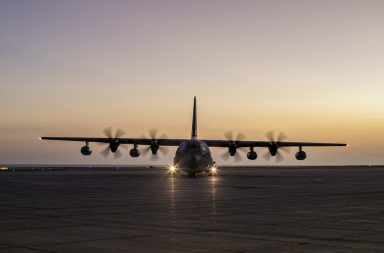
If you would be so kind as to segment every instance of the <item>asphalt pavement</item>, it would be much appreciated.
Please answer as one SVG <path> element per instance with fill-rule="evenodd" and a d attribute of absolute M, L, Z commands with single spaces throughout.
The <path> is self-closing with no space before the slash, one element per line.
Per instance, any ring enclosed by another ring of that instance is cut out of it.
<path fill-rule="evenodd" d="M 132 168 L 124 169 L 103 168 L 83 170 L 69 169 L 41 169 L 0 172 L 0 252 L 191 252 L 384 252 L 384 167 L 289 167 L 249 168 L 222 168 L 217 176 L 189 178 L 185 175 L 168 176 L 165 169 Z"/>

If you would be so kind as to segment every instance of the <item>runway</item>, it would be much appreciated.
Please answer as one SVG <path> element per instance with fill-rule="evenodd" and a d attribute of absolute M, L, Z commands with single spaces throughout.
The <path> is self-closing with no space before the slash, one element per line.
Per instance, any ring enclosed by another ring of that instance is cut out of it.
<path fill-rule="evenodd" d="M 112 168 L 84 169 L 75 169 L 51 171 L 46 167 L 43 172 L 38 169 L 0 172 L 0 252 L 237 252 L 384 252 L 384 167 L 313 167 L 261 168 L 221 168 L 219 176 L 209 177 L 188 178 L 184 175 L 169 177 L 164 169 L 133 168 L 116 170 Z"/>

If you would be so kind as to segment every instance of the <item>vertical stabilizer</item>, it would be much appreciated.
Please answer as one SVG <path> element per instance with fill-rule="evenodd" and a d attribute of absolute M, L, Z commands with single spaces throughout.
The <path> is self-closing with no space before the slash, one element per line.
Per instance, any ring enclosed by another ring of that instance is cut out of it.
<path fill-rule="evenodd" d="M 191 138 L 193 139 L 197 139 L 197 126 L 196 109 L 196 97 L 195 95 L 194 100 L 193 112 L 192 125 L 192 133 Z"/>

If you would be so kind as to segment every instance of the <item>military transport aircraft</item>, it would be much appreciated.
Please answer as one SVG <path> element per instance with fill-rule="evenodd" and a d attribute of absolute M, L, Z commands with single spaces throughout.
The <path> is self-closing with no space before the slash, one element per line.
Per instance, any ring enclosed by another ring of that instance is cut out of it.
<path fill-rule="evenodd" d="M 173 164 L 169 169 L 172 174 L 181 171 L 187 172 L 189 177 L 194 177 L 199 173 L 216 174 L 216 167 L 211 154 L 209 147 L 217 147 L 226 148 L 227 152 L 222 156 L 225 160 L 233 156 L 236 163 L 242 159 L 238 151 L 245 148 L 249 149 L 246 157 L 250 160 L 256 160 L 258 156 L 254 149 L 257 147 L 263 147 L 267 148 L 267 152 L 263 157 L 268 160 L 272 157 L 276 157 L 276 161 L 282 161 L 282 155 L 279 150 L 284 150 L 289 147 L 298 147 L 299 151 L 295 154 L 296 160 L 305 160 L 307 156 L 302 147 L 346 146 L 348 144 L 330 143 L 292 142 L 283 141 L 287 137 L 281 132 L 275 140 L 274 132 L 267 133 L 268 141 L 261 141 L 245 140 L 244 134 L 240 134 L 234 139 L 231 131 L 225 134 L 227 140 L 197 140 L 197 133 L 196 96 L 194 100 L 192 123 L 192 133 L 190 139 L 169 139 L 164 135 L 157 138 L 157 130 L 150 130 L 150 138 L 143 137 L 141 138 L 121 138 L 124 134 L 123 130 L 119 129 L 113 137 L 111 128 L 104 130 L 107 138 L 79 137 L 41 137 L 40 140 L 53 140 L 68 141 L 85 142 L 85 146 L 81 147 L 81 154 L 87 156 L 93 154 L 89 146 L 91 142 L 107 144 L 107 146 L 101 153 L 106 156 L 111 152 L 118 158 L 122 155 L 118 149 L 121 145 L 130 144 L 134 146 L 129 152 L 131 157 L 140 157 L 139 144 L 147 147 L 141 151 L 145 154 L 150 151 L 154 157 L 157 157 L 158 151 L 166 152 L 165 146 L 178 146 L 174 159 Z"/>

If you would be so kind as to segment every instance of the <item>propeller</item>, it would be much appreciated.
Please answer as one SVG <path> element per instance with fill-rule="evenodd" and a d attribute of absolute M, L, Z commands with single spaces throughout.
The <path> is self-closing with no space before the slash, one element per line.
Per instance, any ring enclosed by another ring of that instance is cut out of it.
<path fill-rule="evenodd" d="M 122 129 L 118 128 L 114 135 L 111 127 L 110 127 L 103 130 L 104 135 L 110 139 L 110 142 L 108 143 L 99 143 L 102 145 L 108 145 L 100 152 L 104 157 L 108 157 L 110 153 L 113 153 L 114 158 L 116 159 L 121 157 L 122 155 L 121 151 L 118 149 L 120 145 L 120 143 L 118 139 L 124 135 L 125 133 Z M 123 146 L 121 147 L 125 148 L 127 147 Z"/>
<path fill-rule="evenodd" d="M 158 160 L 158 156 L 157 154 L 159 150 L 163 155 L 167 155 L 169 151 L 170 150 L 166 147 L 160 146 L 158 143 L 158 139 L 166 139 L 167 137 L 167 135 L 165 134 L 161 134 L 158 138 L 158 130 L 156 129 L 150 129 L 149 132 L 149 138 L 144 135 L 142 135 L 142 138 L 149 139 L 151 140 L 151 144 L 147 147 L 142 150 L 142 155 L 147 155 L 150 150 L 152 154 L 151 159 L 153 161 Z"/>
<path fill-rule="evenodd" d="M 263 158 L 268 161 L 270 160 L 272 156 L 276 157 L 276 162 L 282 162 L 284 158 L 281 152 L 279 151 L 283 151 L 289 153 L 289 151 L 290 151 L 288 147 L 280 146 L 279 147 L 279 142 L 281 142 L 287 139 L 287 135 L 281 132 L 275 138 L 275 134 L 274 131 L 270 131 L 266 133 L 266 136 L 270 142 L 270 146 L 265 154 L 263 154 Z"/>
<path fill-rule="evenodd" d="M 112 127 L 110 127 L 105 129 L 104 128 L 103 132 L 107 137 L 113 139 L 122 137 L 125 133 L 122 129 L 119 128 L 117 129 L 115 134 L 113 135 Z"/>
<path fill-rule="evenodd" d="M 238 151 L 245 151 L 245 148 L 247 147 L 237 147 L 237 146 L 236 142 L 239 141 L 243 140 L 247 137 L 242 133 L 240 131 L 234 139 L 234 135 L 232 129 L 231 131 L 226 132 L 224 135 L 225 137 L 229 142 L 227 149 L 221 156 L 222 159 L 227 161 L 228 160 L 229 160 L 231 156 L 234 157 L 234 162 L 239 162 L 243 159 L 242 158 Z"/>

